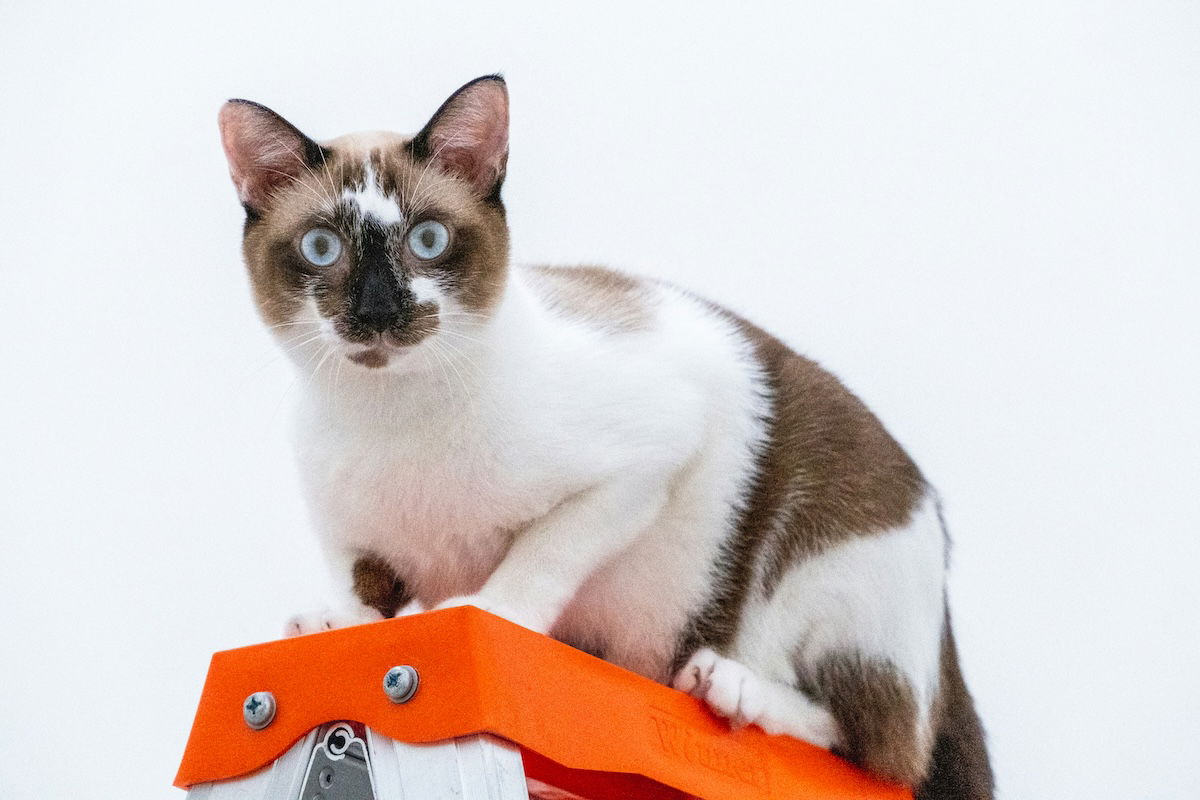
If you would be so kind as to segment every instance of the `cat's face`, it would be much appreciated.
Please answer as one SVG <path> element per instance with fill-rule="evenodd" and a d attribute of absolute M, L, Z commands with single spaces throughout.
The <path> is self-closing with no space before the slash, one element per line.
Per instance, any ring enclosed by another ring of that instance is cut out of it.
<path fill-rule="evenodd" d="M 502 293 L 507 270 L 508 235 L 499 195 L 507 154 L 507 94 L 502 79 L 489 77 L 472 81 L 453 95 L 419 134 L 411 138 L 389 133 L 354 134 L 317 144 L 265 107 L 244 101 L 229 101 L 221 111 L 220 127 L 232 177 L 247 214 L 243 249 L 261 316 L 290 354 L 311 363 L 316 357 L 345 359 L 368 369 L 404 369 L 429 360 L 413 360 L 414 353 L 456 347 L 454 336 L 485 321 Z"/>

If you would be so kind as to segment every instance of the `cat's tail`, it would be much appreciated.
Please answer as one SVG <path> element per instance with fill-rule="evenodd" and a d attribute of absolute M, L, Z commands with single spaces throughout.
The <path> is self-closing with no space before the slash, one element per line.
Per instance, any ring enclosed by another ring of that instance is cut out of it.
<path fill-rule="evenodd" d="M 994 796 L 994 781 L 988 757 L 983 729 L 962 676 L 949 616 L 947 612 L 942 645 L 938 728 L 930 767 L 927 776 L 916 792 L 916 800 L 991 800 Z"/>

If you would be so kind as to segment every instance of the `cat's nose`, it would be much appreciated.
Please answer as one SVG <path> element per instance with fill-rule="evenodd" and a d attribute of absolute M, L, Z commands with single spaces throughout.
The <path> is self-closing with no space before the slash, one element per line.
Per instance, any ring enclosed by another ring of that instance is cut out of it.
<path fill-rule="evenodd" d="M 364 277 L 352 309 L 353 316 L 363 327 L 376 332 L 386 331 L 401 321 L 406 305 L 399 286 L 390 272 L 370 271 Z"/>
<path fill-rule="evenodd" d="M 361 305 L 355 309 L 354 315 L 363 327 L 376 332 L 383 332 L 392 327 L 399 319 L 399 306 L 391 301 L 381 300 L 376 302 Z"/>

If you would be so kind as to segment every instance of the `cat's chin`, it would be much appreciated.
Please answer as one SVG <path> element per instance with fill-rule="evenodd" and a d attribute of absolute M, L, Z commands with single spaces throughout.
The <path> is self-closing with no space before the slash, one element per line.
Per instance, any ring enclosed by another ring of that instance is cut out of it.
<path fill-rule="evenodd" d="M 346 356 L 349 360 L 361 366 L 371 369 L 380 369 L 386 367 L 391 359 L 391 354 L 382 348 L 371 348 L 369 349 L 347 353 Z"/>

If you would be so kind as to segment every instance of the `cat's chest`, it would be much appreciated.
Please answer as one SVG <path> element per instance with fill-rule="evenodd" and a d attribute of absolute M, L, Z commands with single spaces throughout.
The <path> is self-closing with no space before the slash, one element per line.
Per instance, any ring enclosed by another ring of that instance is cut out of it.
<path fill-rule="evenodd" d="M 481 438 L 466 442 L 460 437 L 428 435 L 415 427 L 387 430 L 344 426 L 319 429 L 302 435 L 298 444 L 298 454 L 308 487 L 347 532 L 368 536 L 374 528 L 389 535 L 401 531 L 412 537 L 429 528 L 472 527 L 505 514 L 503 498 L 511 498 L 517 489 L 502 478 L 506 472 L 500 456 Z"/>
<path fill-rule="evenodd" d="M 435 594 L 446 590 L 459 592 L 487 576 L 506 551 L 514 530 L 545 513 L 558 500 L 554 481 L 530 474 L 505 451 L 502 440 L 458 426 L 454 428 L 415 424 L 390 428 L 311 424 L 296 438 L 301 471 L 322 534 L 339 547 L 379 554 Z M 450 587 L 431 587 L 432 577 L 455 584 Z"/>

